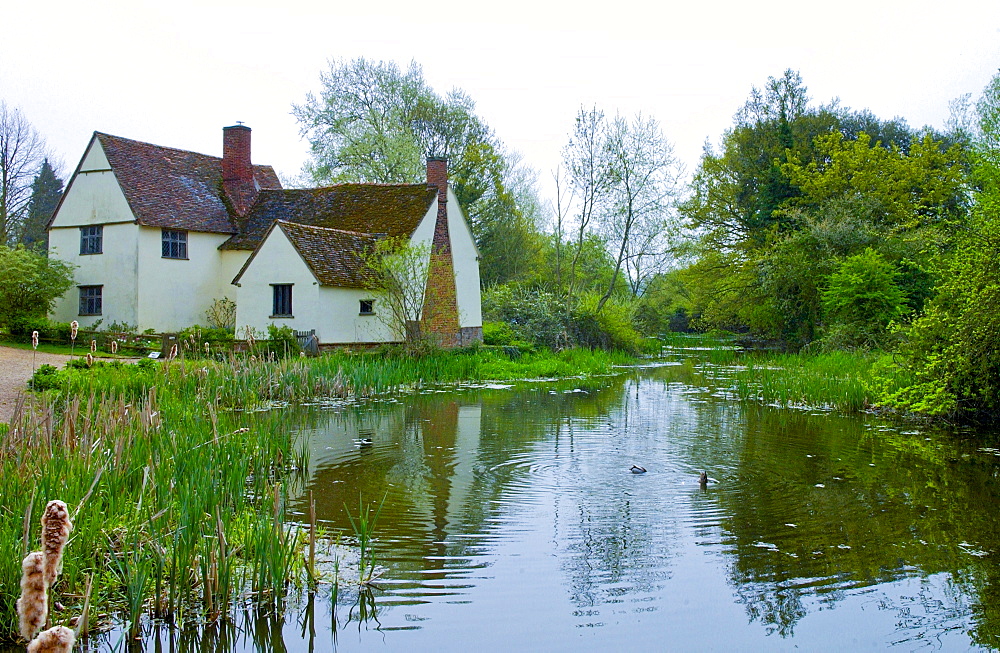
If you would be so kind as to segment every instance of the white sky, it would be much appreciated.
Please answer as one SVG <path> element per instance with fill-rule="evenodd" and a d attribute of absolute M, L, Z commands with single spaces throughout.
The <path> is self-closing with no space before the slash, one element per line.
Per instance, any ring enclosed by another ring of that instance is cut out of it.
<path fill-rule="evenodd" d="M 826 102 L 836 97 L 853 110 L 867 108 L 881 118 L 904 117 L 911 126 L 943 126 L 951 100 L 966 92 L 977 96 L 1000 66 L 1000 3 L 995 0 L 854 0 L 820 3 L 797 0 L 574 1 L 514 0 L 505 3 L 399 0 L 352 1 L 252 0 L 236 3 L 213 0 L 40 1 L 11 0 L 4 9 L 0 48 L 0 99 L 21 108 L 71 174 L 93 131 L 221 156 L 221 128 L 241 120 L 253 129 L 253 162 L 273 165 L 284 178 L 297 175 L 308 153 L 289 108 L 318 87 L 319 75 L 331 58 L 396 60 L 402 68 L 415 59 L 436 91 L 463 88 L 477 103 L 477 111 L 501 138 L 539 172 L 544 196 L 579 105 L 596 105 L 610 114 L 642 112 L 658 118 L 690 173 L 706 140 L 716 143 L 751 90 L 790 67 L 800 71 L 814 101 Z"/>

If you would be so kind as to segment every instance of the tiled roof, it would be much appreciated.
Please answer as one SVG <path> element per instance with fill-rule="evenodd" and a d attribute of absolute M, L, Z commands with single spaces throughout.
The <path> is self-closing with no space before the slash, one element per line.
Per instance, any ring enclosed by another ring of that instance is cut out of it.
<path fill-rule="evenodd" d="M 235 233 L 236 229 L 222 195 L 222 158 L 150 144 L 96 132 L 95 136 L 101 144 L 122 190 L 139 224 L 147 226 L 220 233 Z M 281 184 L 271 166 L 254 165 L 254 179 L 261 189 L 281 189 Z"/>
<path fill-rule="evenodd" d="M 239 232 L 223 244 L 220 249 L 254 250 L 276 220 L 366 234 L 383 234 L 395 238 L 409 238 L 437 198 L 437 190 L 424 184 L 402 185 L 356 184 L 343 184 L 337 186 L 313 189 L 262 191 L 256 203 L 247 216 Z"/>
<path fill-rule="evenodd" d="M 377 235 L 300 224 L 278 220 L 277 225 L 295 248 L 318 281 L 323 285 L 342 287 L 363 288 L 369 286 L 370 274 L 364 264 L 364 253 L 370 251 L 379 239 Z"/>

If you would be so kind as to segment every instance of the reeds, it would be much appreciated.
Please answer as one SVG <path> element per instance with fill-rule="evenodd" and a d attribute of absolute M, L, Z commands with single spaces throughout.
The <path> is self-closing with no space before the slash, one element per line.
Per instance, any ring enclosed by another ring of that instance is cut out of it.
<path fill-rule="evenodd" d="M 376 563 L 376 555 L 372 546 L 375 530 L 380 513 L 387 495 L 381 501 L 373 514 L 371 505 L 364 504 L 359 494 L 358 514 L 354 517 L 345 504 L 345 509 L 356 538 L 359 551 L 359 585 L 365 585 L 371 582 L 375 573 Z"/>

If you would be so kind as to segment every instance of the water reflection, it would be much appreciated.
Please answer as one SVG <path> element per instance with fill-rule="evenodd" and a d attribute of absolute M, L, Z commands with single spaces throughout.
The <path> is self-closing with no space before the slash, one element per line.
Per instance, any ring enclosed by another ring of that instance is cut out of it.
<path fill-rule="evenodd" d="M 285 618 L 247 613 L 238 620 L 179 634 L 154 630 L 146 640 L 146 650 L 450 650 L 489 649 L 572 650 L 619 647 L 622 641 L 654 650 L 705 647 L 728 650 L 845 649 L 1000 646 L 997 589 L 997 447 L 987 433 L 969 437 L 828 414 L 745 406 L 713 396 L 698 385 L 689 368 L 665 367 L 589 382 L 534 383 L 503 390 L 483 388 L 436 392 L 362 406 L 344 406 L 321 415 L 310 432 L 311 466 L 302 494 L 290 503 L 296 518 L 304 522 L 311 491 L 322 527 L 349 535 L 346 506 L 355 512 L 359 501 L 386 501 L 376 532 L 378 560 L 387 569 L 375 589 L 298 597 Z M 716 481 L 703 488 L 697 482 L 703 469 Z M 646 475 L 630 474 L 632 463 L 648 468 Z"/>

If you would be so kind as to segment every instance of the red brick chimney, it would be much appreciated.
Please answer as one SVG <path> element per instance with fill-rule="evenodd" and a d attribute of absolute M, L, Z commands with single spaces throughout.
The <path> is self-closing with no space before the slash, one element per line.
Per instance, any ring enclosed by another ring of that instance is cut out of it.
<path fill-rule="evenodd" d="M 426 164 L 427 168 L 427 185 L 436 187 L 438 191 L 438 202 L 437 219 L 433 241 L 433 248 L 434 252 L 445 251 L 450 255 L 451 251 L 447 215 L 447 198 L 448 182 L 447 159 L 439 157 L 429 157 Z"/>
<path fill-rule="evenodd" d="M 447 161 L 443 158 L 432 157 L 427 159 L 427 185 L 437 188 L 437 215 L 432 243 L 422 327 L 425 333 L 435 338 L 440 346 L 451 347 L 460 343 L 460 335 L 454 267 L 448 222 L 448 182 Z"/>
<path fill-rule="evenodd" d="M 222 166 L 223 186 L 234 210 L 240 216 L 244 216 L 256 200 L 258 189 L 254 179 L 253 168 L 251 161 L 251 129 L 241 124 L 223 128 L 223 153 Z"/>

